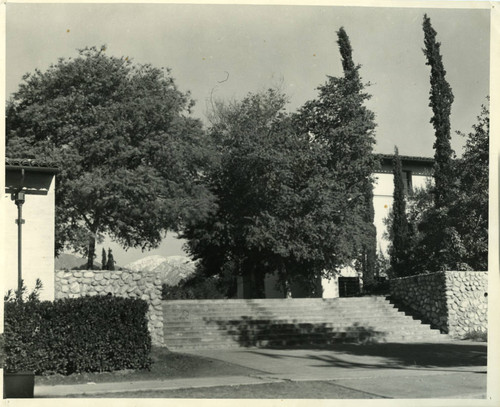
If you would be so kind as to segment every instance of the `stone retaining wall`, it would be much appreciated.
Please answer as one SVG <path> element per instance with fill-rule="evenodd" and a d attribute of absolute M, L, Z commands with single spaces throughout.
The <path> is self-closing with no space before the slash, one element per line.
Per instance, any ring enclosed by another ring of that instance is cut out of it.
<path fill-rule="evenodd" d="M 487 332 L 487 272 L 461 271 L 447 271 L 418 275 L 390 280 L 391 298 L 397 303 L 404 305 L 425 321 L 437 327 L 442 331 L 456 338 L 464 338 L 467 333 L 475 331 Z"/>
<path fill-rule="evenodd" d="M 144 300 L 149 304 L 148 319 L 148 324 L 152 339 L 153 344 L 158 345 L 163 345 L 163 317 L 161 297 L 162 287 L 161 280 L 157 278 L 156 273 L 150 272 L 136 272 L 128 270 L 118 270 L 114 271 L 100 270 L 73 270 L 67 271 L 61 270 L 55 272 L 55 299 L 66 298 L 73 298 L 82 297 L 88 295 L 105 295 L 110 294 L 126 298 L 140 298 Z"/>

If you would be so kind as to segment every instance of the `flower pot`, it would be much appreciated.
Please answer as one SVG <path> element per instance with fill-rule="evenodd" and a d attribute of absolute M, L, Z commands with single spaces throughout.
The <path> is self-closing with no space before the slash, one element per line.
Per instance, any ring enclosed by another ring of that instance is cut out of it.
<path fill-rule="evenodd" d="M 6 372 L 4 369 L 4 375 L 3 390 L 4 398 L 34 398 L 34 385 L 35 373 L 27 371 L 19 372 Z"/>

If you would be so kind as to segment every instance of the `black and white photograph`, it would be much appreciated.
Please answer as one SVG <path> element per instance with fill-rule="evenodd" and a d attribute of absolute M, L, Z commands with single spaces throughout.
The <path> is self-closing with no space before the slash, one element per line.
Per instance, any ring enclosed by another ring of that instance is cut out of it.
<path fill-rule="evenodd" d="M 87 398 L 156 403 L 155 399 L 187 399 L 195 403 L 292 403 L 383 400 L 428 401 L 437 405 L 492 406 L 500 400 L 497 384 L 500 362 L 493 302 L 498 294 L 498 139 L 490 135 L 490 115 L 498 97 L 494 75 L 499 26 L 495 2 L 422 1 L 289 4 L 82 2 L 5 2 L 0 3 L 3 26 L 2 162 L 1 248 L 3 293 L 0 345 L 4 403 L 17 403 L 21 399 L 57 399 L 66 402 Z"/>

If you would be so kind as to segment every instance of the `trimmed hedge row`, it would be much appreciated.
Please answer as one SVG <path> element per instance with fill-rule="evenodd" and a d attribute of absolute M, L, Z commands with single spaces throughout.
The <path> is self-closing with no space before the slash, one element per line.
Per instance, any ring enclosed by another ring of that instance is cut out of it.
<path fill-rule="evenodd" d="M 107 296 L 86 296 L 88 297 L 50 301 L 6 302 L 4 314 L 5 358 L 5 370 L 16 371 L 28 370 L 40 374 L 94 372 L 110 371 L 124 369 L 142 369 L 151 367 L 151 340 L 146 317 L 148 305 L 144 300 Z"/>

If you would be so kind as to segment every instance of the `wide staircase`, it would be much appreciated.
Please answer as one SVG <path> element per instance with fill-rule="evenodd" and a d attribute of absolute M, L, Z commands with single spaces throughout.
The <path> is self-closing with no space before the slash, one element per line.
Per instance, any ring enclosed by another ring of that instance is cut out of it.
<path fill-rule="evenodd" d="M 324 299 L 261 299 L 239 300 L 180 300 L 163 302 L 164 320 L 164 345 L 173 350 L 230 348 L 245 347 L 290 347 L 328 345 L 337 343 L 402 342 L 434 342 L 449 339 L 447 336 L 400 311 L 383 296 Z"/>

